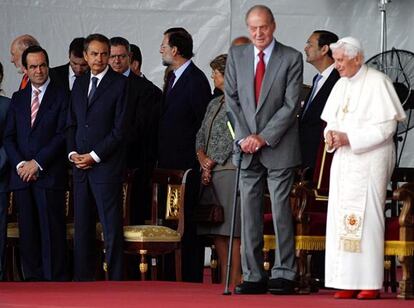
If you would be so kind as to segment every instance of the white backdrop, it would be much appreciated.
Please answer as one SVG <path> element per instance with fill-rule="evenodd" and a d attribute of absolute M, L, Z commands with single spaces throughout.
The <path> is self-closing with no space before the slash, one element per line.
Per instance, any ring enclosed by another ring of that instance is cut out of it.
<path fill-rule="evenodd" d="M 159 53 L 159 48 L 164 30 L 174 26 L 183 26 L 193 35 L 195 50 L 195 62 L 210 77 L 209 61 L 217 55 L 226 52 L 232 39 L 240 35 L 247 35 L 244 18 L 247 9 L 255 4 L 265 4 L 273 10 L 277 23 L 276 38 L 282 42 L 302 51 L 305 43 L 311 32 L 316 29 L 326 29 L 337 33 L 339 37 L 352 35 L 360 39 L 364 46 L 367 59 L 380 52 L 380 13 L 378 8 L 379 0 L 264 0 L 260 1 L 248 0 L 32 0 L 0 0 L 0 59 L 5 69 L 5 79 L 2 86 L 8 97 L 17 89 L 21 77 L 10 62 L 9 46 L 14 37 L 26 33 L 33 35 L 49 53 L 51 67 L 67 63 L 67 52 L 70 41 L 77 36 L 86 36 L 91 33 L 99 32 L 109 37 L 122 35 L 132 43 L 139 45 L 143 53 L 143 71 L 148 78 L 158 85 L 162 85 L 163 69 Z M 414 0 L 394 0 L 387 6 L 388 42 L 388 50 L 392 47 L 414 51 L 413 28 L 414 24 Z M 309 84 L 316 70 L 310 65 L 305 63 L 304 81 Z M 414 151 L 408 151 L 404 161 L 406 165 L 414 166 Z M 409 140 L 407 148 L 414 148 L 414 137 Z"/>

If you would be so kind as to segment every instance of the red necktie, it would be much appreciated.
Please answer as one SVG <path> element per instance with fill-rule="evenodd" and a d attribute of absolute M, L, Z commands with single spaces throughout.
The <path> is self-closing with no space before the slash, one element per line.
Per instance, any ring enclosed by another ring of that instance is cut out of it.
<path fill-rule="evenodd" d="M 34 97 L 31 104 L 31 125 L 33 128 L 33 124 L 36 118 L 36 116 L 38 112 L 40 104 L 39 99 L 40 90 L 33 89 Z"/>
<path fill-rule="evenodd" d="M 263 51 L 260 51 L 258 55 L 259 55 L 259 60 L 256 67 L 255 84 L 255 94 L 256 104 L 258 104 L 260 95 L 261 88 L 265 73 L 265 68 L 264 55 Z"/>
<path fill-rule="evenodd" d="M 27 86 L 29 79 L 27 74 L 24 74 L 22 78 L 21 83 L 19 88 L 20 90 L 25 89 L 26 85 Z"/>

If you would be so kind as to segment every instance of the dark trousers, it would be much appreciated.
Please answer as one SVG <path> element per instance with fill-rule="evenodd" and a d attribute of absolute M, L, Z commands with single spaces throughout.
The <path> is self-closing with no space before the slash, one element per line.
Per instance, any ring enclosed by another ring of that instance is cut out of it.
<path fill-rule="evenodd" d="M 0 281 L 4 279 L 5 273 L 5 253 L 6 249 L 7 233 L 7 193 L 3 192 L 0 192 Z"/>
<path fill-rule="evenodd" d="M 108 277 L 111 280 L 123 280 L 123 236 L 121 198 L 122 187 L 122 183 L 94 183 L 88 180 L 81 182 L 74 181 L 74 226 L 75 230 L 74 239 L 74 279 L 77 281 L 91 281 L 95 279 L 96 265 L 96 209 L 103 228 L 105 254 L 105 258 L 107 263 Z"/>
<path fill-rule="evenodd" d="M 43 280 L 62 281 L 67 280 L 66 265 L 66 234 L 65 211 L 65 192 L 62 190 L 51 190 L 32 186 L 27 189 L 19 190 L 14 192 L 16 203 L 19 213 L 18 219 L 20 236 L 19 239 L 19 245 L 23 276 L 24 280 Z"/>

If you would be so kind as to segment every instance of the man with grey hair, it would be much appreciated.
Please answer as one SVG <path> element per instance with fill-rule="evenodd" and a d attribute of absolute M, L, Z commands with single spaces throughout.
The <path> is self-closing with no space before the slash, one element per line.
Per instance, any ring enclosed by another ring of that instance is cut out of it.
<path fill-rule="evenodd" d="M 272 11 L 267 6 L 255 5 L 246 13 L 246 23 L 253 44 L 230 47 L 225 76 L 225 94 L 228 111 L 235 120 L 236 139 L 243 153 L 240 178 L 241 208 L 241 246 L 242 266 L 244 282 L 235 288 L 236 294 L 260 294 L 269 291 L 274 294 L 290 294 L 294 292 L 296 271 L 295 265 L 294 236 L 289 196 L 294 177 L 294 168 L 300 164 L 300 156 L 297 115 L 299 110 L 299 96 L 302 84 L 303 63 L 301 54 L 296 50 L 280 43 L 272 36 L 276 29 L 276 25 Z M 272 207 L 272 213 L 276 239 L 275 261 L 269 282 L 263 267 L 263 204 L 266 181 L 268 186 Z M 237 159 L 233 161 L 237 164 Z"/>
<path fill-rule="evenodd" d="M 331 45 L 335 66 L 341 77 L 332 90 L 321 117 L 327 124 L 324 134 L 328 150 L 335 153 L 331 167 L 326 239 L 325 286 L 342 290 L 335 293 L 334 298 L 346 298 L 371 299 L 378 298 L 383 279 L 384 237 L 384 224 L 383 207 L 385 202 L 386 190 L 395 164 L 395 149 L 393 138 L 398 122 L 405 120 L 405 114 L 391 80 L 385 75 L 363 64 L 364 58 L 361 44 L 356 38 L 346 37 Z"/>
<path fill-rule="evenodd" d="M 12 41 L 10 48 L 11 59 L 10 61 L 14 64 L 17 69 L 18 73 L 23 75 L 19 88 L 21 90 L 25 88 L 29 80 L 28 76 L 24 73 L 24 69 L 22 63 L 22 54 L 28 47 L 33 46 L 40 46 L 39 42 L 32 36 L 28 34 L 24 34 L 17 37 Z"/>

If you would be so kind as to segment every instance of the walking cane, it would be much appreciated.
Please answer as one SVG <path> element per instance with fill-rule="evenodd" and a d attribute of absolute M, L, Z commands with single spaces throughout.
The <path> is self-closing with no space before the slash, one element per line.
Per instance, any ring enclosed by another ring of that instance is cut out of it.
<path fill-rule="evenodd" d="M 239 181 L 241 165 L 243 153 L 238 145 L 238 156 L 236 174 L 236 178 L 234 190 L 232 215 L 230 235 L 229 241 L 228 256 L 227 260 L 226 277 L 225 289 L 224 290 L 223 295 L 229 295 L 233 294 L 229 290 L 230 276 L 232 256 L 233 238 L 234 236 L 235 222 L 237 210 L 237 200 L 239 193 Z M 227 113 L 228 117 L 230 121 L 226 122 L 232 136 L 234 140 L 235 138 L 233 129 L 231 123 L 233 123 L 231 114 Z"/>

